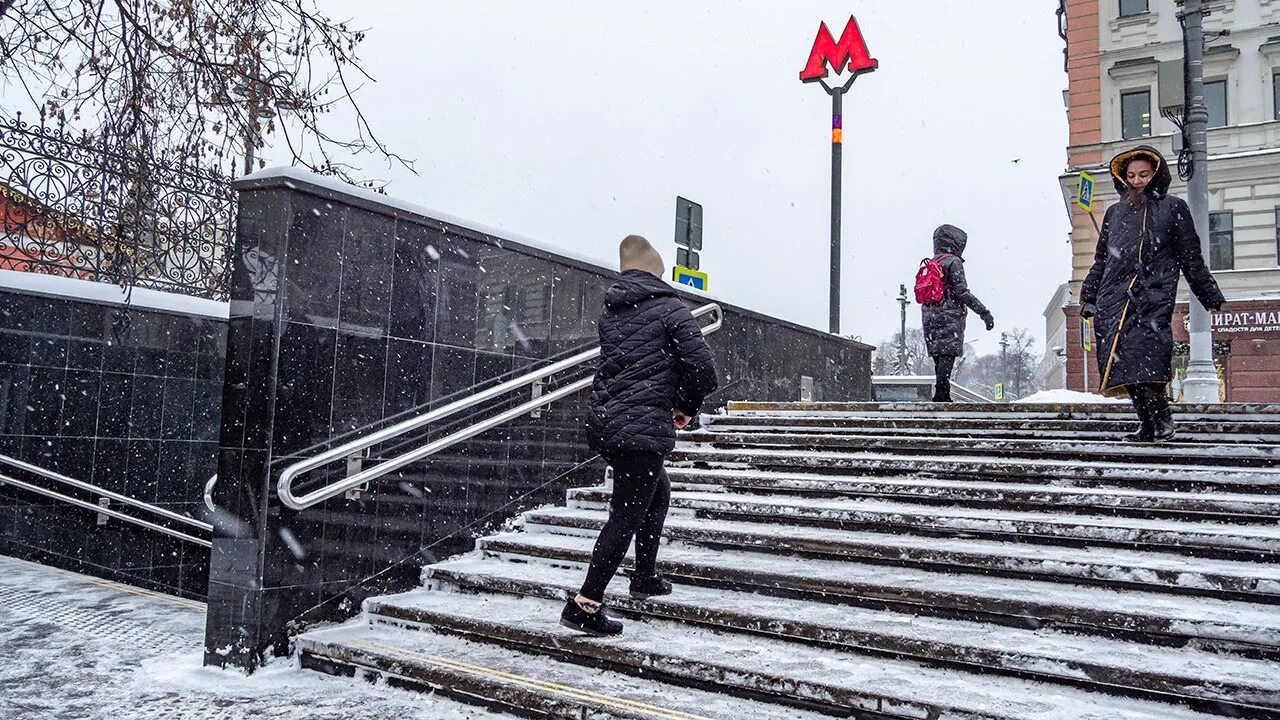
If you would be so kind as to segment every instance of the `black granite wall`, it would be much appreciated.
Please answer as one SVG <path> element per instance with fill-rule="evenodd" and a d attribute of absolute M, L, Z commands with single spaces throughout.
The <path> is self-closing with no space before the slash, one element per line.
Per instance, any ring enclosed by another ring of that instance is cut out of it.
<path fill-rule="evenodd" d="M 206 662 L 254 667 L 269 648 L 283 652 L 288 631 L 313 621 L 351 616 L 366 595 L 415 585 L 421 564 L 468 549 L 474 537 L 533 505 L 559 501 L 570 484 L 594 481 L 603 470 L 582 437 L 582 397 L 576 397 L 384 477 L 356 498 L 335 497 L 303 511 L 287 510 L 276 497 L 278 475 L 287 464 L 410 414 L 417 414 L 596 343 L 595 323 L 611 273 L 389 204 L 367 194 L 342 192 L 293 175 L 241 181 L 216 501 L 226 516 L 216 525 L 211 565 Z M 711 337 L 725 386 L 710 406 L 735 398 L 799 400 L 800 375 L 814 376 L 819 399 L 870 399 L 870 347 L 727 306 L 725 329 Z M 470 415 L 371 450 L 372 463 L 465 425 Z M 303 477 L 297 493 L 344 475 L 345 462 Z M 478 411 L 510 406 L 520 397 L 508 397 Z"/>
<path fill-rule="evenodd" d="M 203 484 L 216 468 L 226 321 L 133 308 L 132 329 L 122 343 L 115 340 L 111 330 L 114 306 L 0 290 L 0 453 L 193 517 L 203 517 Z M 0 485 L 0 553 L 189 597 L 203 598 L 207 588 L 208 549 L 112 519 L 100 527 L 94 513 L 12 487 Z M 91 501 L 93 497 L 0 465 L 0 472 Z"/>

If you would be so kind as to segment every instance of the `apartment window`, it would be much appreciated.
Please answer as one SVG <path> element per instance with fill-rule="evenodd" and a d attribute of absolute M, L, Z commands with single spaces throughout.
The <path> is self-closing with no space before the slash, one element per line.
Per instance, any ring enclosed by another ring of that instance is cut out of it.
<path fill-rule="evenodd" d="M 1275 119 L 1280 120 L 1280 71 L 1273 73 L 1273 102 L 1275 115 Z"/>
<path fill-rule="evenodd" d="M 1280 207 L 1275 208 L 1275 227 L 1276 241 L 1277 261 L 1277 265 L 1280 266 Z"/>
<path fill-rule="evenodd" d="M 1205 101 L 1209 116 L 1208 127 L 1213 128 L 1225 127 L 1228 123 L 1227 108 L 1227 84 L 1225 79 L 1209 81 L 1204 82 Z"/>
<path fill-rule="evenodd" d="M 1151 131 L 1150 89 L 1126 92 L 1121 95 L 1122 134 L 1123 139 L 1131 139 L 1149 136 Z"/>
<path fill-rule="evenodd" d="M 1122 17 L 1143 14 L 1148 12 L 1148 0 L 1120 0 L 1120 16 Z"/>
<path fill-rule="evenodd" d="M 1234 242 L 1233 221 L 1232 212 L 1210 213 L 1209 221 L 1210 229 L 1210 270 L 1216 271 L 1234 269 Z"/>

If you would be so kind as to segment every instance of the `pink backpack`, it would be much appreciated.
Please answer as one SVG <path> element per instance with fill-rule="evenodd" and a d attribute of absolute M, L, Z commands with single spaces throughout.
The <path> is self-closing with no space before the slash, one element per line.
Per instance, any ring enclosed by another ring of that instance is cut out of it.
<path fill-rule="evenodd" d="M 922 261 L 915 281 L 915 295 L 917 303 L 923 305 L 932 305 L 941 302 L 945 296 L 946 286 L 940 260 L 951 255 L 949 253 L 944 253 L 935 258 L 927 258 Z"/>

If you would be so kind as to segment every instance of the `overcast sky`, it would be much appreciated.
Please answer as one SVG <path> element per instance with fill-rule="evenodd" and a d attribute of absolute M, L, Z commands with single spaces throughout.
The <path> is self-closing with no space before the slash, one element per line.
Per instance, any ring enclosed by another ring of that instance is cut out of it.
<path fill-rule="evenodd" d="M 947 221 L 970 233 L 966 267 L 971 286 L 1005 329 L 1023 325 L 1043 338 L 1043 307 L 1070 273 L 1067 219 L 1056 178 L 1064 167 L 1067 130 L 1062 95 L 1066 83 L 1052 0 L 940 0 L 824 2 L 802 0 L 698 3 L 651 0 L 641 3 L 496 0 L 463 3 L 434 0 L 325 1 L 326 8 L 370 30 L 359 55 L 376 82 L 358 96 L 377 131 L 395 151 L 415 159 L 418 175 L 372 163 L 369 174 L 390 181 L 389 194 L 613 262 L 617 242 L 628 233 L 646 234 L 672 262 L 674 197 L 681 194 L 705 206 L 705 249 L 702 262 L 714 296 L 822 330 L 827 328 L 831 102 L 821 88 L 798 81 L 821 20 L 837 34 L 853 12 L 881 69 L 858 79 L 845 103 L 843 332 L 876 343 L 898 329 L 897 287 L 912 284 L 920 258 L 931 253 L 931 230 Z M 974 316 L 968 333 L 980 352 L 995 352 L 999 333 L 985 333 Z M 912 305 L 907 323 L 919 327 L 919 307 Z"/>

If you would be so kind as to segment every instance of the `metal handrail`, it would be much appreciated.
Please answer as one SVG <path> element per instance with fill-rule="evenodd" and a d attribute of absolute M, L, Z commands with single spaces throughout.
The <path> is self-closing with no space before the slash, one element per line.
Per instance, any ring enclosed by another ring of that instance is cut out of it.
<path fill-rule="evenodd" d="M 203 499 L 206 507 L 212 512 L 217 512 L 217 508 L 214 503 L 213 498 L 213 492 L 219 475 L 213 474 L 206 483 L 204 488 Z"/>
<path fill-rule="evenodd" d="M 298 497 L 293 494 L 292 483 L 299 475 L 339 460 L 470 408 L 579 366 L 598 357 L 601 351 L 598 347 L 570 357 L 416 417 L 292 464 L 283 470 L 277 485 L 277 493 L 284 506 L 299 511 L 335 496 L 357 488 L 374 479 L 429 456 L 511 420 L 562 399 L 589 386 L 593 378 L 585 378 L 531 400 L 479 423 L 353 475 Z M 692 311 L 695 318 L 710 314 L 714 317 L 712 323 L 702 328 L 703 335 L 714 333 L 723 326 L 723 312 L 718 304 L 711 303 Z"/>
<path fill-rule="evenodd" d="M 62 483 L 93 494 L 113 500 L 121 504 L 137 508 L 172 521 L 185 524 L 207 532 L 212 532 L 212 525 L 105 489 L 17 459 L 0 453 L 0 464 L 6 464 L 47 479 Z M 21 487 L 34 487 L 5 478 L 5 482 L 10 482 Z M 99 506 L 93 505 L 97 512 L 103 510 Z M 112 514 L 104 511 L 103 514 Z"/>
<path fill-rule="evenodd" d="M 158 532 L 163 534 L 210 548 L 212 544 L 210 540 L 200 538 L 137 518 L 120 512 L 27 483 L 0 473 L 0 484 L 6 484 L 57 500 L 97 513 L 105 515 Z"/>

